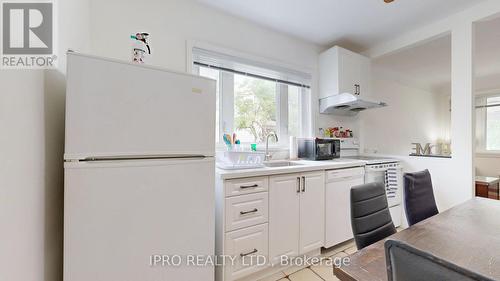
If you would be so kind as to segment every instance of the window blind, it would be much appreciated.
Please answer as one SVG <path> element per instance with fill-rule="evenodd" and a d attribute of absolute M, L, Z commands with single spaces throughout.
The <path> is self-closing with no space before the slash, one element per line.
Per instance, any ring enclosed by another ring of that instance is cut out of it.
<path fill-rule="evenodd" d="M 270 81 L 273 81 L 277 83 L 295 86 L 309 89 L 311 82 L 311 76 L 308 74 L 276 66 L 247 59 L 219 53 L 198 48 L 193 48 L 193 64 L 199 66 L 217 69 L 218 70 L 237 74 Z"/>

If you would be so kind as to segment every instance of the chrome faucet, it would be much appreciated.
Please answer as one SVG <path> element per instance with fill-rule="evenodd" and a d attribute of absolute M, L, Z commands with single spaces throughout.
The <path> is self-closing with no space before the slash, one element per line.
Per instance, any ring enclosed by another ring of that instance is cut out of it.
<path fill-rule="evenodd" d="M 269 152 L 269 138 L 270 136 L 274 136 L 276 142 L 278 142 L 278 138 L 276 134 L 277 133 L 271 132 L 266 136 L 266 142 L 265 157 L 264 161 L 269 161 L 272 157 L 272 156 Z"/>

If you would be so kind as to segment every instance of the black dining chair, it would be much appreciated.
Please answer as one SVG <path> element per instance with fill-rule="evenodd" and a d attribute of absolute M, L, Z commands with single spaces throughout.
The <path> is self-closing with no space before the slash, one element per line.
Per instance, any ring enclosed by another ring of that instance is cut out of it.
<path fill-rule="evenodd" d="M 429 280 L 452 281 L 490 281 L 494 279 L 488 278 L 433 255 L 413 247 L 401 241 L 393 240 L 389 239 L 384 243 L 388 278 L 389 281 L 412 281 Z"/>
<path fill-rule="evenodd" d="M 412 173 L 404 173 L 404 189 L 405 211 L 409 226 L 411 226 L 421 221 L 439 213 L 436 205 L 431 178 L 429 171 L 427 169 L 423 171 Z"/>
<path fill-rule="evenodd" d="M 351 188 L 350 194 L 351 206 L 351 223 L 355 241 L 358 249 L 359 250 L 391 235 L 397 232 L 393 223 L 388 206 L 385 190 L 385 187 L 383 183 L 368 183 Z"/>

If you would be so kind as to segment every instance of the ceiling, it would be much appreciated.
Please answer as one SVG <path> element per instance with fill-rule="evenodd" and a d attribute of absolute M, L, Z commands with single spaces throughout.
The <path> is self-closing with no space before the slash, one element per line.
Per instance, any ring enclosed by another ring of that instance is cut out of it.
<path fill-rule="evenodd" d="M 383 0 L 253 0 L 249 1 L 237 0 L 197 0 L 197 1 L 228 13 L 254 22 L 277 31 L 285 33 L 325 47 L 339 45 L 357 52 L 366 50 L 382 42 L 455 13 L 470 7 L 484 0 L 397 0 L 390 4 L 385 4 Z"/>
<path fill-rule="evenodd" d="M 401 82 L 401 83 L 420 88 L 433 92 L 451 94 L 451 36 L 448 35 L 437 39 L 404 49 L 398 52 L 373 60 L 374 68 L 378 74 L 388 76 Z M 475 33 L 476 39 L 474 63 L 475 71 L 475 87 L 477 91 L 482 91 L 494 89 L 500 89 L 500 18 L 495 18 L 476 23 L 475 28 Z"/>

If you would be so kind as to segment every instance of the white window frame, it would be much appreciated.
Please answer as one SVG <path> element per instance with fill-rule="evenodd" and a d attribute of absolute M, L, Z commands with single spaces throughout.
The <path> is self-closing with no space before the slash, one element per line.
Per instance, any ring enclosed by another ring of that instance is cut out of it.
<path fill-rule="evenodd" d="M 219 143 L 221 143 L 222 137 L 223 132 L 234 132 L 234 75 L 230 74 L 231 73 L 220 72 L 220 82 L 219 111 L 219 116 L 220 120 L 219 129 Z"/>
<path fill-rule="evenodd" d="M 476 154 L 481 156 L 500 157 L 500 150 L 489 150 L 486 148 L 487 142 L 487 113 L 486 108 L 476 108 L 476 127 L 475 134 L 476 150 Z M 486 92 L 478 93 L 475 98 L 475 105 L 484 105 L 487 103 L 487 99 L 493 97 L 500 97 L 500 89 Z M 482 111 L 482 114 L 478 114 L 478 110 Z"/>
<path fill-rule="evenodd" d="M 197 48 L 241 58 L 298 72 L 312 73 L 312 70 L 305 67 L 298 67 L 269 59 L 251 55 L 224 48 L 207 43 L 191 40 L 187 40 L 186 71 L 189 73 L 199 73 L 199 66 L 193 65 L 193 48 Z M 222 136 L 224 132 L 234 132 L 234 74 L 221 71 L 219 79 L 221 81 L 219 89 L 219 136 L 217 145 L 218 149 L 223 148 Z M 277 113 L 277 133 L 279 140 L 277 144 L 273 142 L 269 144 L 270 150 L 278 151 L 288 149 L 289 141 L 288 132 L 288 104 L 287 85 L 277 83 L 276 95 Z M 300 110 L 299 113 L 299 131 L 301 135 L 296 137 L 308 137 L 312 135 L 313 121 L 311 104 L 312 89 L 301 88 L 301 99 L 299 103 Z M 262 144 L 260 144 L 259 148 L 263 148 Z M 283 122 L 280 120 L 287 120 L 287 122 Z"/>

